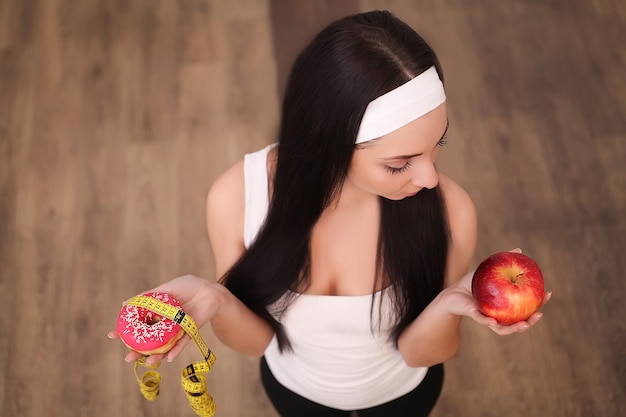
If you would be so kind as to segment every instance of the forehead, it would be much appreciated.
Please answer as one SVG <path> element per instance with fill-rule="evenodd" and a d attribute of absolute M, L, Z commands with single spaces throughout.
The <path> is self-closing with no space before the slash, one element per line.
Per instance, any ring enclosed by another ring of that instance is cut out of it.
<path fill-rule="evenodd" d="M 383 156 L 406 155 L 422 153 L 429 149 L 440 140 L 446 129 L 447 125 L 447 116 L 446 103 L 444 102 L 432 111 L 416 119 L 404 126 L 380 138 L 364 143 L 363 149 L 367 149 L 372 153 L 380 154 Z"/>

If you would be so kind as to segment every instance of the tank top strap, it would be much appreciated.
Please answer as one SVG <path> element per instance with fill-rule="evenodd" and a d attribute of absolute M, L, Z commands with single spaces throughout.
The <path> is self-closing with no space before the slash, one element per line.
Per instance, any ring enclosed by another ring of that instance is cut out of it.
<path fill-rule="evenodd" d="M 267 165 L 267 157 L 269 153 L 276 145 L 275 143 L 269 145 L 262 149 L 244 156 L 244 169 L 245 203 L 244 236 L 244 244 L 247 249 L 252 244 L 264 222 L 267 214 L 269 205 Z"/>

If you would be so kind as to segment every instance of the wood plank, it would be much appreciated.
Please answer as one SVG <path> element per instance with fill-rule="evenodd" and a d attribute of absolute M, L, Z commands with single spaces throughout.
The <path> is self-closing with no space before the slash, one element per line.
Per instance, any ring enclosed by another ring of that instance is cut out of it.
<path fill-rule="evenodd" d="M 358 0 L 343 0 L 338 2 L 330 0 L 301 0 L 297 2 L 286 0 L 272 0 L 270 3 L 273 26 L 273 37 L 278 77 L 278 95 L 282 98 L 290 69 L 299 52 L 310 42 L 317 33 L 332 21 L 341 17 L 359 12 L 359 5 Z"/>
<path fill-rule="evenodd" d="M 625 281 L 626 223 L 626 118 L 626 48 L 623 43 L 626 5 L 616 0 L 502 3 L 494 0 L 480 2 L 387 0 L 221 1 L 201 0 L 71 1 L 4 0 L 0 2 L 0 303 L 8 313 L 0 317 L 0 416 L 85 415 L 193 415 L 179 387 L 179 369 L 199 357 L 190 347 L 174 363 L 162 365 L 162 394 L 154 404 L 142 399 L 120 343 L 105 339 L 123 299 L 175 276 L 191 272 L 214 280 L 212 255 L 205 229 L 204 202 L 209 186 L 220 173 L 244 154 L 275 140 L 280 100 L 288 70 L 299 49 L 329 21 L 360 10 L 389 9 L 417 29 L 434 45 L 444 66 L 451 124 L 449 143 L 442 152 L 438 167 L 458 180 L 472 194 L 479 212 L 479 242 L 475 263 L 494 251 L 520 246 L 539 261 L 554 296 L 541 323 L 529 333 L 502 338 L 466 320 L 462 325 L 462 351 L 448 363 L 444 392 L 432 416 L 623 416 L 626 399 Z M 219 358 L 208 379 L 221 416 L 277 417 L 260 385 L 256 361 L 222 347 L 208 327 L 201 331 Z"/>

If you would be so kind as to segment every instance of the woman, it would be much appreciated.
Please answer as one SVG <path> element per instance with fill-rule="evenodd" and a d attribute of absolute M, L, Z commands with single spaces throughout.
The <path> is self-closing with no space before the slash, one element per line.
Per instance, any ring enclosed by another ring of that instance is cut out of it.
<path fill-rule="evenodd" d="M 327 26 L 300 55 L 292 68 L 284 99 L 278 143 L 247 156 L 224 173 L 213 185 L 207 199 L 208 230 L 215 256 L 217 284 L 192 276 L 179 277 L 155 289 L 175 295 L 199 325 L 210 322 L 221 342 L 238 351 L 261 358 L 261 375 L 267 394 L 281 416 L 348 416 L 353 409 L 361 416 L 427 416 L 433 407 L 443 384 L 443 363 L 455 355 L 459 346 L 460 317 L 468 316 L 499 334 L 521 333 L 540 320 L 540 312 L 523 322 L 504 327 L 479 313 L 471 297 L 469 268 L 476 244 L 476 213 L 469 195 L 451 179 L 437 171 L 435 163 L 448 127 L 442 71 L 435 53 L 416 32 L 388 12 L 378 11 L 345 17 Z M 166 355 L 172 360 L 188 341 L 186 337 Z M 141 355 L 131 351 L 126 360 L 134 360 Z M 163 357 L 155 355 L 147 360 L 156 363 Z"/>

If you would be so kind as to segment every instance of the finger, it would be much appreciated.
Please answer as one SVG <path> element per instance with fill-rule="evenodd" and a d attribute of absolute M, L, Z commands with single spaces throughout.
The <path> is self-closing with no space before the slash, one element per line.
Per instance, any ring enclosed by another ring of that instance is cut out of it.
<path fill-rule="evenodd" d="M 522 249 L 520 248 L 516 248 L 511 250 L 508 252 L 522 253 Z"/>
<path fill-rule="evenodd" d="M 527 319 L 527 323 L 531 326 L 535 325 L 541 318 L 544 315 L 540 312 L 535 312 L 531 317 Z"/>
<path fill-rule="evenodd" d="M 111 339 L 119 339 L 120 337 L 119 333 L 115 330 L 114 330 L 107 332 L 107 337 Z"/>
<path fill-rule="evenodd" d="M 181 297 L 177 290 L 177 283 L 181 282 L 182 276 L 169 281 L 167 281 L 149 290 L 143 292 L 139 295 L 143 295 L 147 293 L 164 293 L 169 294 L 175 297 L 179 302 L 184 303 L 183 300 L 184 297 Z"/>
<path fill-rule="evenodd" d="M 133 362 L 139 359 L 144 356 L 144 355 L 135 351 L 129 351 L 125 357 L 125 361 L 128 362 Z"/>
<path fill-rule="evenodd" d="M 488 327 L 497 334 L 502 336 L 509 335 L 516 333 L 521 333 L 526 331 L 531 327 L 527 322 L 523 321 L 509 325 L 492 325 Z"/>
<path fill-rule="evenodd" d="M 489 326 L 497 325 L 497 321 L 493 318 L 483 315 L 478 309 L 474 309 L 470 311 L 468 315 L 475 321 L 480 324 L 484 325 Z"/>
<path fill-rule="evenodd" d="M 168 352 L 167 356 L 167 360 L 168 362 L 172 362 L 180 353 L 189 342 L 191 339 L 186 333 L 175 346 Z"/>
<path fill-rule="evenodd" d="M 204 282 L 204 280 L 192 275 L 184 275 L 165 282 L 150 291 L 156 292 L 160 292 L 172 294 L 182 302 L 181 298 L 185 298 L 183 293 L 182 295 L 179 291 L 181 288 L 195 286 L 199 282 Z"/>
<path fill-rule="evenodd" d="M 151 355 L 146 358 L 146 364 L 151 365 L 157 364 L 158 363 L 162 361 L 162 359 L 166 356 L 163 354 L 153 354 L 155 355 Z"/>
<path fill-rule="evenodd" d="M 552 293 L 550 290 L 549 292 L 545 292 L 544 297 L 542 302 L 542 306 L 546 304 L 552 297 Z"/>

